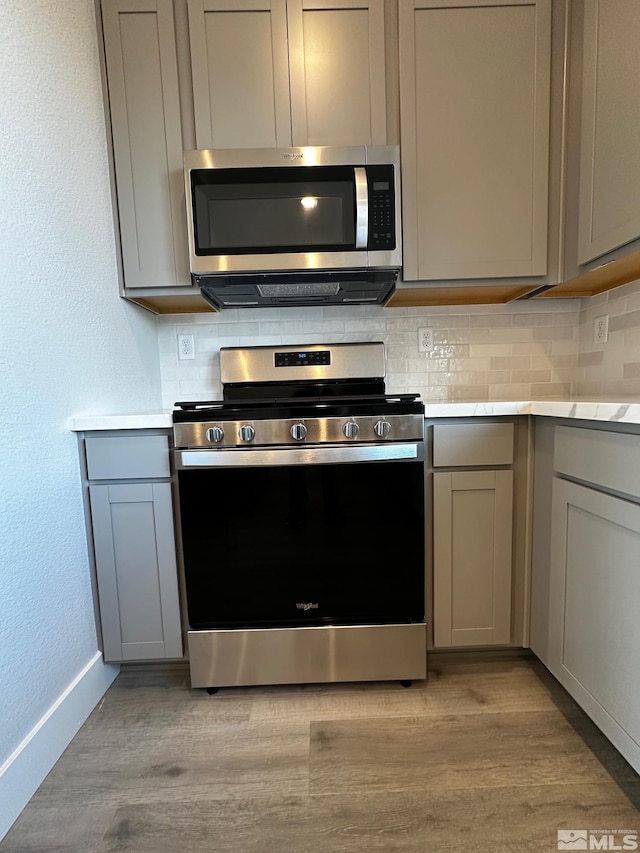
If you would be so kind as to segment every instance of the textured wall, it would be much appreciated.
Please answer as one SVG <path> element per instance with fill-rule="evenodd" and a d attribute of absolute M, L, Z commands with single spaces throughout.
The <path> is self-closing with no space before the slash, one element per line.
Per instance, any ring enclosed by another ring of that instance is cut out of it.
<path fill-rule="evenodd" d="M 118 294 L 93 0 L 15 0 L 0 3 L 0 368 L 2 439 L 0 464 L 0 766 L 95 653 L 96 643 L 75 435 L 66 430 L 67 417 L 80 413 L 142 411 L 160 405 L 160 386 L 155 318 L 119 299 Z"/>
<path fill-rule="evenodd" d="M 219 352 L 220 346 L 339 341 L 382 340 L 387 344 L 387 389 L 393 392 L 408 391 L 419 392 L 425 401 L 453 401 L 520 400 L 570 397 L 578 354 L 579 300 L 530 300 L 502 306 L 385 309 L 371 306 L 293 309 L 244 309 L 183 317 L 167 316 L 159 318 L 159 337 L 164 407 L 170 409 L 176 400 L 214 398 L 220 395 Z M 197 359 L 181 362 L 177 357 L 177 334 L 190 331 L 196 335 Z M 424 326 L 434 327 L 435 350 L 429 354 L 417 353 L 417 328 Z"/>

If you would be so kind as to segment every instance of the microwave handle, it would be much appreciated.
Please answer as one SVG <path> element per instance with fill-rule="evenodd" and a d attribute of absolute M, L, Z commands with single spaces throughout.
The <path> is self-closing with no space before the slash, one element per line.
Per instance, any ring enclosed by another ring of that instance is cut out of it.
<path fill-rule="evenodd" d="M 367 249 L 368 243 L 368 189 L 366 169 L 363 167 L 354 167 L 355 179 L 356 201 L 356 249 Z"/>

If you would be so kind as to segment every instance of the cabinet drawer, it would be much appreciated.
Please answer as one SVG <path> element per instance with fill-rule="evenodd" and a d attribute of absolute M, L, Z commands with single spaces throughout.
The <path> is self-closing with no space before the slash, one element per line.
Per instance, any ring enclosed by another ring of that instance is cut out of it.
<path fill-rule="evenodd" d="M 556 428 L 554 451 L 554 470 L 562 474 L 636 497 L 640 497 L 640 436 L 623 433 L 601 431 L 589 429 L 560 426 Z"/>
<path fill-rule="evenodd" d="M 509 465 L 513 464 L 514 452 L 514 423 L 474 423 L 472 424 L 436 424 L 433 428 L 433 467 L 457 467 Z"/>
<path fill-rule="evenodd" d="M 115 436 L 87 437 L 85 441 L 88 475 L 89 480 L 98 480 L 156 478 L 165 478 L 170 476 L 170 465 L 168 435 L 145 435 L 143 436 Z"/>

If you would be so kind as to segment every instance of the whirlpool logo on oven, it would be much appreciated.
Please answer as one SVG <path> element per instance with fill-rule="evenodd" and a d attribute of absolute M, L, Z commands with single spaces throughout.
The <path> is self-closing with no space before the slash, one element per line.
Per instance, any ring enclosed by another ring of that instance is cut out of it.
<path fill-rule="evenodd" d="M 319 608 L 319 604 L 316 602 L 308 602 L 304 603 L 296 603 L 296 609 L 306 611 L 312 610 L 316 610 Z"/>

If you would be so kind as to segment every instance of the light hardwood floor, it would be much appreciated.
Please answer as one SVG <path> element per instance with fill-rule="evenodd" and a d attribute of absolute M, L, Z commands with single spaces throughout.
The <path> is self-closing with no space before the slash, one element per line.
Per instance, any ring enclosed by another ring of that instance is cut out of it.
<path fill-rule="evenodd" d="M 557 851 L 557 829 L 640 829 L 640 779 L 534 657 L 432 655 L 429 664 L 429 679 L 406 690 L 396 683 L 230 689 L 213 696 L 189 689 L 187 671 L 123 672 L 75 738 L 1 844 L 0 853 L 102 853 L 125 850 L 140 853 L 325 853 L 415 853 L 512 853 Z"/>

